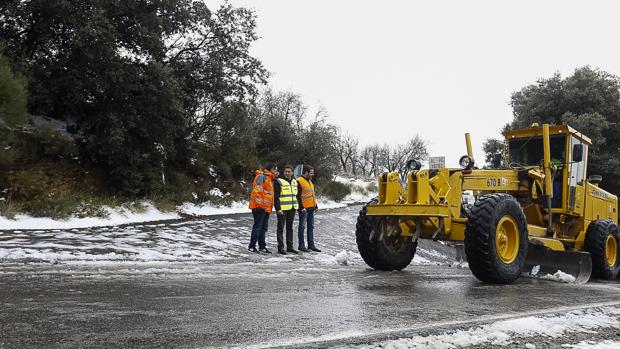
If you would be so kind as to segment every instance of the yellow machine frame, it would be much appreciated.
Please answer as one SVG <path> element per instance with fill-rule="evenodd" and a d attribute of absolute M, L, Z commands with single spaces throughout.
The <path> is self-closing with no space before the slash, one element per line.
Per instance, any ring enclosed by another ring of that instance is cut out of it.
<path fill-rule="evenodd" d="M 463 241 L 468 220 L 462 211 L 462 195 L 464 191 L 472 191 L 477 195 L 499 192 L 508 193 L 516 197 L 522 207 L 527 220 L 529 240 L 535 240 L 553 250 L 562 251 L 566 250 L 579 251 L 583 249 L 585 233 L 592 220 L 610 219 L 617 224 L 618 201 L 616 196 L 605 191 L 587 180 L 587 146 L 591 144 L 591 140 L 568 125 L 545 126 L 540 127 L 536 125 L 531 128 L 504 132 L 506 141 L 525 138 L 542 137 L 543 142 L 544 162 L 539 166 L 522 167 L 518 169 L 492 170 L 444 168 L 433 170 L 413 170 L 408 172 L 405 186 L 401 186 L 399 172 L 382 173 L 378 179 L 378 204 L 367 206 L 367 216 L 386 216 L 398 221 L 402 236 L 440 240 Z M 558 170 L 552 162 L 550 151 L 550 136 L 565 134 L 566 160 L 561 169 L 562 181 L 562 193 L 554 193 L 552 182 L 553 172 Z M 570 168 L 573 157 L 571 144 L 575 140 L 583 144 L 583 178 L 573 191 L 568 187 L 571 176 L 577 181 Z M 551 208 L 552 195 L 562 195 L 561 207 Z M 465 134 L 468 157 L 473 158 L 470 135 Z M 503 157 L 507 158 L 507 146 Z M 569 199 L 575 202 L 569 206 Z"/>

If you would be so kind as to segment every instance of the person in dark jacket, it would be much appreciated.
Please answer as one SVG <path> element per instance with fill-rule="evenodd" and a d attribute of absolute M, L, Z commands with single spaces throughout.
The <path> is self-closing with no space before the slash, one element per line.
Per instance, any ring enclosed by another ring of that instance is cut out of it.
<path fill-rule="evenodd" d="M 278 178 L 274 183 L 274 205 L 277 215 L 277 235 L 278 253 L 286 255 L 288 252 L 296 254 L 299 252 L 293 249 L 293 224 L 296 212 L 299 207 L 297 198 L 298 188 L 297 182 L 293 177 L 293 167 L 286 164 L 283 168 L 283 178 Z M 286 250 L 284 249 L 283 232 L 286 225 Z"/>

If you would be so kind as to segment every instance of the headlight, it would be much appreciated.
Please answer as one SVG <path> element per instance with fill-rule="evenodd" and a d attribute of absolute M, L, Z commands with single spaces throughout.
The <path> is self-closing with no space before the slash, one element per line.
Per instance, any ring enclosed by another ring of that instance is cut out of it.
<path fill-rule="evenodd" d="M 409 170 L 417 171 L 421 168 L 421 164 L 418 160 L 412 159 L 408 161 L 406 165 Z"/>
<path fill-rule="evenodd" d="M 474 164 L 474 159 L 468 156 L 469 155 L 465 155 L 461 157 L 459 161 L 460 166 L 464 169 L 469 169 L 473 168 Z"/>

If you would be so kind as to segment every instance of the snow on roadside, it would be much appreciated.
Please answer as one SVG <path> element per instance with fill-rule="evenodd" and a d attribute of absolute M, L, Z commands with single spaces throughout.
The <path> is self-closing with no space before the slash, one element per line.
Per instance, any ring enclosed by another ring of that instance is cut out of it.
<path fill-rule="evenodd" d="M 374 179 L 366 180 L 351 178 L 347 178 L 340 176 L 335 176 L 333 181 L 347 184 L 351 189 L 351 194 L 347 195 L 342 201 L 342 203 L 365 203 L 369 201 L 377 196 L 376 190 L 369 190 L 370 185 L 377 181 Z"/>
<path fill-rule="evenodd" d="M 32 217 L 28 215 L 17 214 L 15 219 L 9 219 L 0 215 L 0 230 L 31 229 L 60 229 L 83 228 L 99 226 L 109 226 L 150 221 L 156 221 L 176 219 L 181 217 L 175 212 L 162 212 L 149 203 L 144 203 L 145 210 L 142 212 L 134 212 L 124 207 L 112 208 L 103 206 L 109 215 L 109 218 L 91 217 L 82 218 L 72 217 L 66 220 L 55 220 L 51 218 L 43 217 Z"/>
<path fill-rule="evenodd" d="M 353 178 L 348 178 L 337 175 L 335 176 L 334 177 L 334 181 L 347 184 L 354 188 L 361 188 L 366 189 L 370 183 L 374 183 L 376 179 L 366 180 L 359 179 Z"/>
<path fill-rule="evenodd" d="M 534 338 L 539 336 L 560 337 L 566 333 L 579 332 L 588 333 L 600 328 L 620 328 L 620 322 L 617 317 L 620 313 L 620 309 L 614 307 L 569 312 L 565 314 L 548 316 L 533 316 L 515 319 L 499 321 L 491 324 L 465 330 L 461 330 L 437 335 L 421 336 L 384 341 L 370 345 L 359 346 L 358 348 L 458 348 L 477 345 L 489 344 L 493 346 L 504 346 L 512 343 L 515 336 L 522 338 Z M 576 347 L 580 348 L 591 348 L 589 347 Z"/>
<path fill-rule="evenodd" d="M 90 217 L 85 218 L 71 217 L 65 220 L 56 220 L 45 217 L 32 217 L 28 215 L 19 214 L 13 220 L 0 215 L 0 230 L 35 230 L 84 228 L 106 226 L 113 226 L 126 224 L 179 219 L 186 215 L 199 216 L 226 215 L 230 214 L 249 213 L 247 201 L 234 202 L 231 206 L 216 206 L 208 202 L 197 204 L 188 202 L 178 206 L 176 212 L 163 212 L 154 207 L 152 203 L 143 202 L 145 212 L 133 212 L 124 207 L 111 208 L 104 207 L 110 218 Z M 365 203 L 377 195 L 373 192 L 363 194 L 359 191 L 354 191 L 338 203 L 319 196 L 318 203 L 319 209 L 328 209 L 345 207 L 350 204 Z M 361 188 L 366 188 L 370 182 L 366 182 L 359 180 L 353 180 L 352 185 Z M 227 195 L 215 187 L 208 194 L 220 197 Z M 348 179 L 337 177 L 343 181 Z"/>
<path fill-rule="evenodd" d="M 197 216 L 202 216 L 223 215 L 227 214 L 250 213 L 249 204 L 246 200 L 241 202 L 234 202 L 230 207 L 226 206 L 215 206 L 207 202 L 199 204 L 189 203 L 185 203 L 177 207 L 177 211 L 181 212 L 183 214 Z"/>
<path fill-rule="evenodd" d="M 150 203 L 144 202 L 145 212 L 133 212 L 126 208 L 122 207 L 114 208 L 104 207 L 110 218 L 92 217 L 81 218 L 75 217 L 71 217 L 65 220 L 57 220 L 46 217 L 33 217 L 28 215 L 20 214 L 16 215 L 14 219 L 9 219 L 0 215 L 0 230 L 32 230 L 65 229 L 84 228 L 106 226 L 114 226 L 133 223 L 154 222 L 168 220 L 181 219 L 182 215 L 201 216 L 226 215 L 231 214 L 250 213 L 247 200 L 240 202 L 234 202 L 230 207 L 226 206 L 215 206 L 209 203 L 196 204 L 192 203 L 185 203 L 177 207 L 177 212 L 163 212 L 159 210 Z M 357 203 L 363 201 L 347 200 L 338 203 L 334 201 L 319 199 L 318 205 L 322 209 L 328 209 L 345 207 L 349 204 Z"/>

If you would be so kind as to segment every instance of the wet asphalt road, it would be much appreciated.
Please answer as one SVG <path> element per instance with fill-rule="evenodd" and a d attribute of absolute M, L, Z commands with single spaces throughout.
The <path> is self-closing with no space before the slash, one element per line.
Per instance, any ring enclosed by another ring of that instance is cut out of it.
<path fill-rule="evenodd" d="M 137 265 L 105 269 L 79 266 L 59 266 L 8 267 L 0 279 L 0 348 L 128 347 L 165 348 L 179 347 L 188 348 L 261 345 L 270 346 L 287 345 L 304 346 L 317 342 L 319 347 L 345 343 L 362 343 L 400 334 L 413 334 L 420 329 L 436 327 L 440 329 L 474 321 L 491 321 L 507 316 L 529 315 L 541 311 L 553 311 L 557 308 L 617 301 L 620 288 L 617 284 L 566 285 L 554 282 L 524 279 L 510 286 L 493 286 L 481 284 L 472 277 L 468 270 L 441 266 L 415 266 L 403 272 L 374 272 L 362 266 L 313 268 L 294 266 L 227 265 L 207 266 L 188 264 L 169 267 Z"/>
<path fill-rule="evenodd" d="M 114 347 L 177 348 L 272 346 L 322 347 L 352 343 L 363 343 L 418 333 L 432 333 L 456 326 L 468 326 L 514 316 L 539 314 L 610 302 L 619 302 L 620 285 L 616 283 L 591 283 L 584 285 L 569 285 L 548 281 L 523 278 L 513 285 L 501 286 L 480 284 L 466 269 L 444 265 L 413 265 L 401 272 L 378 272 L 370 270 L 355 255 L 349 259 L 349 266 L 333 262 L 335 253 L 353 243 L 350 235 L 345 236 L 333 229 L 322 230 L 325 253 L 307 256 L 287 257 L 246 255 L 240 246 L 231 246 L 236 252 L 219 261 L 207 260 L 143 261 L 110 259 L 93 262 L 71 258 L 34 263 L 16 259 L 4 259 L 0 264 L 0 348 L 110 348 Z M 323 212 L 324 226 L 346 226 L 351 220 L 339 222 L 337 218 L 353 215 L 357 207 Z M 442 245 L 421 245 L 427 260 L 441 262 L 450 250 Z M 2 247 L 16 249 L 5 233 Z M 218 217 L 210 223 L 221 228 L 234 222 L 217 224 Z"/>

